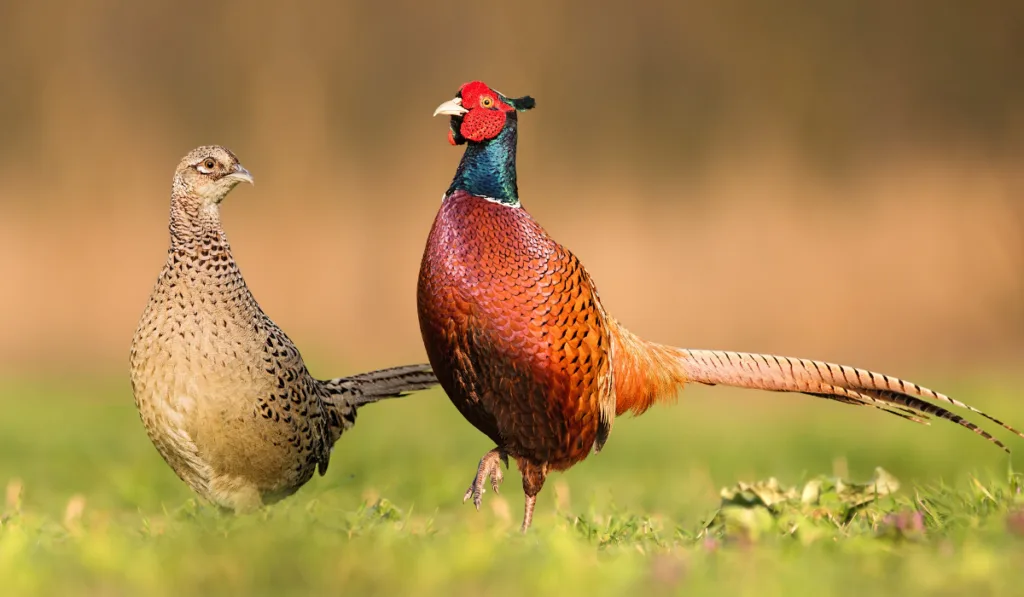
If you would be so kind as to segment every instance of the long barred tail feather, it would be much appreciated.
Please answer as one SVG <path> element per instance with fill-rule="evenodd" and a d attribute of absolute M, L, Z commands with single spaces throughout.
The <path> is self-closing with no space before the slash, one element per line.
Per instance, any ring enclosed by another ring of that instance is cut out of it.
<path fill-rule="evenodd" d="M 656 402 L 673 399 L 687 382 L 782 392 L 797 392 L 854 405 L 872 406 L 899 417 L 923 424 L 932 416 L 950 421 L 974 432 L 1007 452 L 1005 444 L 975 424 L 935 403 L 943 402 L 982 416 L 1024 439 L 1024 433 L 981 410 L 938 392 L 901 379 L 863 369 L 819 361 L 763 354 L 674 348 L 644 341 L 616 324 L 613 335 L 615 343 L 615 380 L 618 415 L 629 410 L 639 415 Z"/>
<path fill-rule="evenodd" d="M 409 392 L 431 388 L 438 383 L 436 378 L 429 364 L 416 364 L 378 370 L 347 377 L 333 379 L 323 382 L 331 395 L 340 399 L 353 406 L 359 406 L 387 398 L 405 397 Z"/>
<path fill-rule="evenodd" d="M 680 350 L 688 380 L 697 383 L 790 392 L 799 392 L 831 398 L 853 396 L 864 404 L 869 404 L 886 410 L 891 405 L 925 415 L 932 415 L 960 425 L 974 432 L 1008 452 L 1008 448 L 1000 441 L 973 423 L 926 399 L 947 403 L 968 410 L 986 418 L 1024 438 L 1024 434 L 996 418 L 978 409 L 940 393 L 904 380 L 862 369 L 825 362 L 759 354 L 701 350 Z"/>
<path fill-rule="evenodd" d="M 867 395 L 863 395 L 863 399 L 850 400 L 845 397 L 837 397 L 841 389 L 835 388 L 836 393 L 814 393 L 808 392 L 804 394 L 812 396 L 836 401 L 857 406 L 871 406 L 889 414 L 917 423 L 925 425 L 930 425 L 929 418 L 926 414 L 909 409 L 898 407 L 891 407 L 886 405 L 881 401 L 874 399 Z"/>

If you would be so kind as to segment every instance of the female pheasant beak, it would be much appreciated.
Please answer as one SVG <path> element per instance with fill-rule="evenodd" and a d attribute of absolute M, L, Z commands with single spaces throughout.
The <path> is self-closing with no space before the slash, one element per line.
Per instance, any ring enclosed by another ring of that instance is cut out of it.
<path fill-rule="evenodd" d="M 233 168 L 231 172 L 223 178 L 236 182 L 246 182 L 253 185 L 255 184 L 252 176 L 247 169 L 240 164 L 236 164 Z"/>
<path fill-rule="evenodd" d="M 435 109 L 433 116 L 436 116 L 440 114 L 454 116 L 460 116 L 466 114 L 469 110 L 463 107 L 461 98 L 455 98 L 443 103 Z"/>

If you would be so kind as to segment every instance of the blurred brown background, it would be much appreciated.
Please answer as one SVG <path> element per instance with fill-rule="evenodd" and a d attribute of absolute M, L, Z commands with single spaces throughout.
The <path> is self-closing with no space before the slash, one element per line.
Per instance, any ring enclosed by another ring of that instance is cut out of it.
<path fill-rule="evenodd" d="M 415 279 L 427 231 L 462 151 L 446 143 L 447 123 L 429 115 L 465 81 L 480 78 L 509 95 L 533 94 L 540 107 L 522 117 L 519 169 L 522 201 L 555 237 L 579 254 L 597 280 L 607 307 L 631 329 L 654 340 L 695 347 L 781 352 L 894 369 L 1021 368 L 1024 347 L 1024 2 L 779 1 L 767 6 L 754 0 L 635 2 L 314 2 L 121 0 L 4 2 L 0 17 L 0 375 L 52 372 L 124 374 L 134 326 L 164 258 L 169 180 L 180 157 L 197 144 L 224 143 L 256 175 L 257 187 L 237 189 L 223 206 L 225 226 L 249 284 L 267 312 L 297 341 L 317 374 L 328 375 L 424 358 L 415 313 Z"/>

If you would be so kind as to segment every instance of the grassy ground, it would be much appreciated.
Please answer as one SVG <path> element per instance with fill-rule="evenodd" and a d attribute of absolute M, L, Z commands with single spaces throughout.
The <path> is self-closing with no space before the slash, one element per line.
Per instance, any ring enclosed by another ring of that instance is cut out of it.
<path fill-rule="evenodd" d="M 29 383 L 9 380 L 0 387 L 0 484 L 7 483 L 6 504 L 0 503 L 0 594 L 129 595 L 338 593 L 402 595 L 583 595 L 684 592 L 702 594 L 861 594 L 871 592 L 986 595 L 1019 593 L 1024 582 L 1024 514 L 1015 513 L 1024 503 L 1006 456 L 974 435 L 940 420 L 927 429 L 872 411 L 807 398 L 700 388 L 689 389 L 679 405 L 655 410 L 638 419 L 619 419 L 606 450 L 566 473 L 552 476 L 540 497 L 533 529 L 524 538 L 516 533 L 523 506 L 518 474 L 509 473 L 500 497 L 488 492 L 479 514 L 460 500 L 479 457 L 492 445 L 461 419 L 440 390 L 363 409 L 357 427 L 337 445 L 329 472 L 285 502 L 250 517 L 223 516 L 196 502 L 151 446 L 137 418 L 127 382 L 48 380 Z M 1024 426 L 1018 380 L 937 383 L 944 390 Z M 833 475 L 866 483 L 880 465 L 901 483 L 897 492 L 888 480 L 864 487 L 834 485 Z M 1024 451 L 1024 441 L 1001 434 L 1011 447 Z M 737 486 L 776 477 L 781 485 Z M 724 486 L 735 490 L 728 501 L 719 494 Z"/>

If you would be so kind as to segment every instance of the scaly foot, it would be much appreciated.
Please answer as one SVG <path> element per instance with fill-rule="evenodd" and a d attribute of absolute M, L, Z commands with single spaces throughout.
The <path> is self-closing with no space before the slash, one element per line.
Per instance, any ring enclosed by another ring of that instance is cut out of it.
<path fill-rule="evenodd" d="M 529 528 L 531 526 L 536 502 L 536 496 L 526 496 L 525 503 L 524 519 L 520 531 L 521 533 L 525 534 Z"/>
<path fill-rule="evenodd" d="M 499 493 L 499 486 L 503 479 L 503 475 L 500 464 L 504 463 L 505 467 L 508 468 L 508 455 L 496 447 L 487 453 L 480 461 L 476 476 L 462 499 L 464 503 L 472 497 L 475 507 L 479 511 L 485 490 L 484 485 L 489 477 L 491 486 L 495 494 Z"/>

